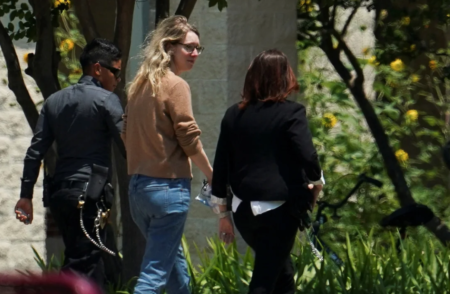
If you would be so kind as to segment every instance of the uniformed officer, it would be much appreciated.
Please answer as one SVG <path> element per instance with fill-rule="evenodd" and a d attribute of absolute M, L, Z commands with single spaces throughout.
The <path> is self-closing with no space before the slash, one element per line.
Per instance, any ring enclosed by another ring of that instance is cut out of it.
<path fill-rule="evenodd" d="M 52 144 L 56 141 L 57 159 L 49 201 L 50 211 L 61 232 L 65 246 L 65 258 L 62 270 L 72 271 L 90 277 L 103 289 L 105 282 L 105 271 L 102 251 L 87 238 L 80 226 L 80 211 L 77 207 L 80 195 L 91 173 L 94 164 L 110 168 L 111 139 L 113 139 L 124 156 L 125 150 L 120 134 L 122 127 L 123 110 L 118 96 L 112 93 L 120 79 L 121 65 L 121 50 L 110 41 L 97 38 L 86 45 L 80 57 L 83 75 L 77 84 L 56 92 L 47 99 L 43 105 L 31 144 L 25 156 L 20 198 L 15 207 L 16 218 L 25 223 L 31 223 L 33 219 L 33 208 L 32 204 L 33 188 L 38 177 L 41 161 Z M 93 203 L 85 205 L 82 218 L 86 229 L 93 237 L 94 220 L 97 215 L 97 209 Z M 103 229 L 100 234 L 103 242 L 105 242 L 105 233 Z"/>

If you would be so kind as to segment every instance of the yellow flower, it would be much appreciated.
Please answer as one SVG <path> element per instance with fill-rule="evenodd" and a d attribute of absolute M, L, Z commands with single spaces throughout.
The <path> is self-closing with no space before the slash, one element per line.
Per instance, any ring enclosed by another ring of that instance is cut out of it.
<path fill-rule="evenodd" d="M 74 47 L 74 42 L 70 39 L 66 39 L 64 40 L 60 43 L 60 47 L 59 47 L 61 51 L 66 52 L 67 52 L 73 49 Z"/>
<path fill-rule="evenodd" d="M 28 57 L 29 53 L 25 53 L 23 56 L 23 59 L 25 63 L 28 63 Z"/>
<path fill-rule="evenodd" d="M 402 71 L 404 69 L 404 65 L 401 59 L 396 59 L 396 60 L 390 63 L 391 68 L 395 71 Z"/>
<path fill-rule="evenodd" d="M 385 19 L 388 15 L 388 11 L 384 9 L 383 10 L 382 9 L 380 13 L 380 17 L 382 20 Z"/>
<path fill-rule="evenodd" d="M 420 76 L 415 74 L 411 75 L 411 81 L 414 83 L 416 83 L 420 81 Z"/>
<path fill-rule="evenodd" d="M 435 70 L 437 66 L 437 62 L 434 60 L 430 60 L 429 62 L 429 66 L 431 70 Z"/>
<path fill-rule="evenodd" d="M 311 0 L 302 0 L 299 2 L 299 6 L 302 12 L 311 12 L 314 10 L 314 6 L 315 5 L 311 4 Z"/>
<path fill-rule="evenodd" d="M 413 74 L 415 75 L 411 75 L 411 81 L 414 83 L 416 83 L 420 81 L 420 76 L 418 75 Z"/>
<path fill-rule="evenodd" d="M 405 115 L 406 119 L 412 121 L 416 121 L 418 118 L 418 111 L 413 109 L 409 110 L 408 110 Z"/>
<path fill-rule="evenodd" d="M 81 74 L 82 73 L 82 69 L 81 68 L 77 68 L 73 70 L 72 73 L 75 74 Z"/>
<path fill-rule="evenodd" d="M 407 26 L 410 24 L 410 17 L 403 17 L 401 21 L 402 25 Z"/>
<path fill-rule="evenodd" d="M 364 47 L 366 48 L 363 48 L 362 52 L 364 55 L 368 55 L 370 52 L 370 48 L 368 47 Z"/>
<path fill-rule="evenodd" d="M 327 128 L 332 128 L 336 125 L 337 121 L 337 118 L 331 113 L 325 113 L 322 118 L 322 124 Z"/>
<path fill-rule="evenodd" d="M 376 58 L 376 56 L 372 56 L 368 59 L 368 63 L 372 65 L 379 65 L 379 63 Z"/>
<path fill-rule="evenodd" d="M 415 51 L 416 47 L 415 43 L 414 45 L 413 43 L 410 47 L 410 51 Z"/>
<path fill-rule="evenodd" d="M 409 159 L 409 155 L 404 150 L 400 149 L 396 151 L 395 154 L 396 157 L 399 162 L 404 163 Z"/>
<path fill-rule="evenodd" d="M 62 4 L 68 4 L 66 5 L 70 6 L 70 0 L 55 0 L 54 5 L 55 8 Z"/>

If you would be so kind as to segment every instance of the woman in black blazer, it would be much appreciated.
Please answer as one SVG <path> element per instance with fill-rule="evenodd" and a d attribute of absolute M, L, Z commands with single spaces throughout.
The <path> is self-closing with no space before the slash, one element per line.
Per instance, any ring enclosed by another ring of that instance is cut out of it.
<path fill-rule="evenodd" d="M 299 89 L 298 83 L 285 55 L 277 50 L 268 50 L 261 53 L 254 59 L 247 72 L 241 102 L 229 107 L 221 123 L 221 130 L 214 161 L 212 187 L 212 200 L 220 206 L 219 234 L 222 240 L 228 243 L 234 239 L 234 231 L 231 219 L 231 211 L 227 211 L 227 185 L 233 193 L 231 208 L 235 224 L 245 241 L 255 251 L 255 264 L 249 291 L 252 294 L 276 294 L 295 293 L 294 274 L 290 255 L 295 239 L 299 222 L 290 209 L 294 205 L 301 211 L 311 210 L 324 183 L 318 158 L 307 123 L 305 107 L 298 103 L 286 100 L 289 95 Z"/>

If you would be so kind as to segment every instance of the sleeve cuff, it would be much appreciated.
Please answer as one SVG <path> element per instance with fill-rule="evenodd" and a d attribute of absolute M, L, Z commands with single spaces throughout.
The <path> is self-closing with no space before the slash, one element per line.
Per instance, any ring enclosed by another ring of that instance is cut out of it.
<path fill-rule="evenodd" d="M 221 205 L 227 205 L 227 199 L 225 198 L 220 198 L 213 195 L 211 195 L 211 202 L 212 204 Z"/>
<path fill-rule="evenodd" d="M 33 183 L 29 180 L 25 179 L 21 179 L 22 182 L 21 187 L 20 198 L 24 198 L 31 199 L 33 198 L 33 195 L 34 183 Z"/>
<path fill-rule="evenodd" d="M 325 185 L 325 180 L 323 174 L 323 169 L 321 172 L 321 178 L 319 180 L 313 181 L 309 180 L 309 184 L 318 185 Z"/>

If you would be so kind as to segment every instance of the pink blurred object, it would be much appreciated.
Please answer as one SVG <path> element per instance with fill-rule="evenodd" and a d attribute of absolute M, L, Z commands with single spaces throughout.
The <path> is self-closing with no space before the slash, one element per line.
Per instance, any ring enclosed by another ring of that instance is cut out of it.
<path fill-rule="evenodd" d="M 103 294 L 96 285 L 82 277 L 71 274 L 65 274 L 54 273 L 42 275 L 39 274 L 26 276 L 24 275 L 4 275 L 0 274 L 0 294 Z"/>

